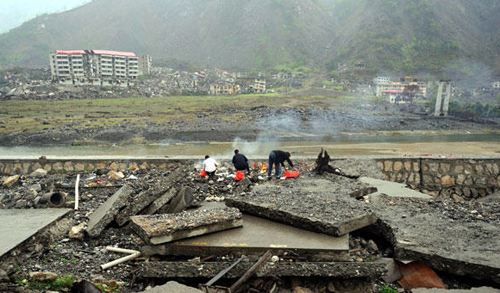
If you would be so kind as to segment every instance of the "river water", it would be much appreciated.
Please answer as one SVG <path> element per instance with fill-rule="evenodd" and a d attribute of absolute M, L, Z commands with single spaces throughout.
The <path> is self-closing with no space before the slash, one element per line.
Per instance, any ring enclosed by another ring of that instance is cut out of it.
<path fill-rule="evenodd" d="M 420 135 L 379 135 L 375 136 L 351 135 L 345 135 L 334 137 L 319 141 L 246 141 L 237 139 L 232 142 L 192 142 L 169 144 L 110 146 L 61 146 L 39 147 L 0 147 L 0 159 L 35 159 L 41 156 L 45 156 L 49 159 L 74 158 L 146 158 L 187 157 L 191 158 L 202 157 L 207 154 L 223 159 L 232 157 L 233 152 L 236 148 L 248 156 L 265 158 L 272 149 L 281 149 L 291 152 L 294 157 L 310 157 L 317 156 L 321 148 L 327 149 L 331 156 L 365 156 L 412 155 L 417 156 L 440 155 L 452 156 L 465 155 L 473 155 L 500 156 L 500 135 L 490 134 Z"/>

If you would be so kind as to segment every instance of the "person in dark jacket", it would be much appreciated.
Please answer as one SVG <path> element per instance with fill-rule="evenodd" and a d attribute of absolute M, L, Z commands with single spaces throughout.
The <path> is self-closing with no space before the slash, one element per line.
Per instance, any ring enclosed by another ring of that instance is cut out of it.
<path fill-rule="evenodd" d="M 234 166 L 237 171 L 241 171 L 246 170 L 248 175 L 250 172 L 248 161 L 248 160 L 245 155 L 239 153 L 239 150 L 235 149 L 234 152 L 235 155 L 233 157 L 232 162 Z"/>
<path fill-rule="evenodd" d="M 269 153 L 268 179 L 271 179 L 271 176 L 273 164 L 275 165 L 275 176 L 278 180 L 280 177 L 280 164 L 284 167 L 285 167 L 284 163 L 285 159 L 292 168 L 293 168 L 293 164 L 291 160 L 290 159 L 291 155 L 289 152 L 285 152 L 280 150 L 274 150 Z"/>

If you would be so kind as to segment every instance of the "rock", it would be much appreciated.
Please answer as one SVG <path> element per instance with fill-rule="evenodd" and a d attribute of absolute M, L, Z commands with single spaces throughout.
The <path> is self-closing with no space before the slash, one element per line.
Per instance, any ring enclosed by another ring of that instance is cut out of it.
<path fill-rule="evenodd" d="M 125 177 L 123 173 L 121 172 L 114 171 L 110 171 L 107 175 L 110 179 L 119 180 L 123 179 Z"/>
<path fill-rule="evenodd" d="M 54 281 L 57 279 L 58 275 L 54 273 L 50 272 L 30 272 L 29 275 L 30 280 L 44 282 L 50 281 Z"/>
<path fill-rule="evenodd" d="M 4 179 L 3 186 L 7 188 L 9 188 L 16 183 L 17 183 L 20 177 L 19 175 L 13 175 L 15 176 L 11 176 Z"/>
<path fill-rule="evenodd" d="M 328 293 L 329 292 L 335 292 L 335 287 L 333 283 L 331 282 L 329 282 L 327 286 Z"/>
<path fill-rule="evenodd" d="M 298 286 L 300 287 L 295 287 L 293 291 L 291 292 L 294 293 L 312 293 L 314 292 L 309 289 L 305 288 Z"/>
<path fill-rule="evenodd" d="M 47 171 L 43 169 L 40 168 L 34 171 L 30 174 L 31 177 L 40 178 L 45 177 L 47 175 Z"/>
<path fill-rule="evenodd" d="M 373 240 L 369 240 L 367 245 L 367 249 L 368 248 L 370 252 L 378 252 L 378 250 L 379 250 L 377 245 Z"/>
<path fill-rule="evenodd" d="M 73 227 L 72 227 L 69 233 L 69 238 L 83 240 L 85 235 L 84 233 L 85 229 L 86 223 L 83 222 L 78 225 Z"/>

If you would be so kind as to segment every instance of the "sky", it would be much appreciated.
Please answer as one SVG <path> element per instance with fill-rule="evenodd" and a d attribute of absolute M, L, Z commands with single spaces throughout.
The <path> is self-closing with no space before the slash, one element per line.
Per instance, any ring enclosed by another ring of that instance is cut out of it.
<path fill-rule="evenodd" d="M 92 1 L 90 0 L 0 0 L 0 33 L 6 32 L 39 15 L 47 13 L 53 13 L 66 11 Z"/>

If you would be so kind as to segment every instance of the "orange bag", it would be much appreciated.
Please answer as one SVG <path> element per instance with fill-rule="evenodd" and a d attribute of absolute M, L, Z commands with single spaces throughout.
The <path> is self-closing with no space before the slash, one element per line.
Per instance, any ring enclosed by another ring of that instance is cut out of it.
<path fill-rule="evenodd" d="M 235 181 L 239 181 L 243 180 L 245 176 L 243 172 L 239 171 L 237 171 L 237 172 L 234 179 Z"/>
<path fill-rule="evenodd" d="M 301 173 L 294 168 L 295 171 L 285 171 L 284 176 L 286 178 L 295 178 L 299 176 L 300 174 Z"/>
<path fill-rule="evenodd" d="M 204 177 L 208 175 L 206 171 L 204 170 L 202 170 L 199 175 L 200 177 Z"/>

